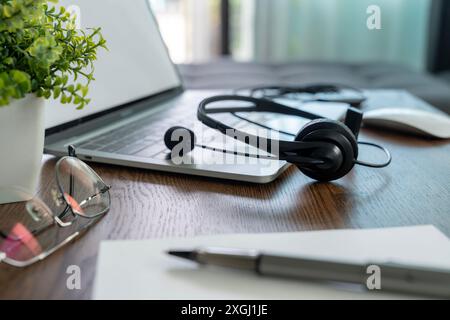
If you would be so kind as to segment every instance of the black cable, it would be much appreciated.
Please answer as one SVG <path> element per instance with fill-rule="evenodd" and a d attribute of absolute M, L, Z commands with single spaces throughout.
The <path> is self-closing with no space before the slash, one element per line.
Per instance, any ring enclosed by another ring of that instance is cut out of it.
<path fill-rule="evenodd" d="M 357 160 L 355 160 L 355 164 L 371 168 L 384 168 L 390 165 L 392 161 L 392 156 L 388 149 L 380 145 L 374 143 L 368 142 L 361 142 L 361 141 L 357 144 L 364 145 L 374 147 L 381 150 L 385 153 L 387 157 L 387 161 L 385 163 L 379 164 L 375 164 Z"/>

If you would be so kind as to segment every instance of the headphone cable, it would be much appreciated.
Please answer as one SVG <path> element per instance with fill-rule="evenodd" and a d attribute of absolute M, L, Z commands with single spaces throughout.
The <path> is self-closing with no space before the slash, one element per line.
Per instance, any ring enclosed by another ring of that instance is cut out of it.
<path fill-rule="evenodd" d="M 388 149 L 380 145 L 374 143 L 362 141 L 358 141 L 358 145 L 364 145 L 373 147 L 378 149 L 384 152 L 387 158 L 386 162 L 379 164 L 366 162 L 364 161 L 355 160 L 355 164 L 366 167 L 373 168 L 384 168 L 388 166 L 392 163 L 392 156 Z M 285 131 L 272 128 L 268 126 L 246 118 L 235 113 L 231 112 L 233 116 L 239 119 L 260 127 L 265 129 L 292 137 L 296 138 L 296 135 Z"/>

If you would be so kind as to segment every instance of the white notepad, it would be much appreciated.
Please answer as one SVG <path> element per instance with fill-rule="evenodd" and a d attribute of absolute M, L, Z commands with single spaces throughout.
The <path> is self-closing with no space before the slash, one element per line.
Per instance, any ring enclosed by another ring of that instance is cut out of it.
<path fill-rule="evenodd" d="M 175 239 L 136 241 L 108 241 L 101 244 L 93 299 L 171 299 L 180 300 L 253 299 L 372 299 L 409 298 L 394 294 L 373 294 L 347 286 L 326 284 L 315 284 L 311 282 L 273 278 L 264 278 L 251 273 L 226 269 L 198 267 L 196 264 L 167 256 L 165 252 L 170 249 L 190 249 L 207 246 L 258 249 L 271 253 L 306 256 L 314 258 L 333 259 L 362 263 L 391 261 L 401 263 L 450 269 L 450 242 L 442 233 L 432 226 L 366 230 L 346 230 L 273 234 L 212 236 L 187 239 Z"/>

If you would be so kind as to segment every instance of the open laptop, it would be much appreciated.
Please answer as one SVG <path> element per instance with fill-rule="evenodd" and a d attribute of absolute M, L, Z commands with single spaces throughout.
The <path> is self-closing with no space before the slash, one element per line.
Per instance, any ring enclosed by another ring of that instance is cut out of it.
<path fill-rule="evenodd" d="M 59 2 L 67 7 L 73 5 L 78 6 L 80 14 L 82 28 L 101 26 L 110 51 L 101 51 L 96 62 L 95 81 L 91 84 L 90 93 L 91 103 L 82 110 L 78 110 L 73 106 L 64 106 L 55 101 L 48 102 L 46 118 L 46 153 L 58 156 L 67 155 L 67 145 L 76 145 L 79 158 L 88 161 L 155 170 L 259 183 L 268 183 L 277 178 L 288 166 L 285 162 L 273 161 L 265 165 L 254 164 L 248 161 L 238 161 L 239 165 L 224 165 L 213 160 L 219 155 L 207 150 L 206 158 L 204 149 L 201 157 L 194 152 L 192 157 L 199 158 L 191 164 L 175 165 L 168 156 L 169 152 L 165 146 L 163 140 L 166 130 L 173 126 L 201 129 L 196 117 L 197 104 L 203 99 L 218 92 L 192 92 L 183 90 L 182 82 L 176 68 L 170 58 L 166 47 L 162 39 L 148 0 L 125 1 L 121 0 L 64 0 Z M 202 134 L 199 143 L 225 147 L 227 142 L 219 133 L 209 129 L 208 134 Z M 251 124 L 229 115 L 227 120 L 230 125 L 246 130 Z M 281 123 L 284 129 L 290 125 L 297 131 L 302 124 L 291 118 L 290 123 Z M 262 118 L 257 121 L 274 121 L 274 118 Z"/>

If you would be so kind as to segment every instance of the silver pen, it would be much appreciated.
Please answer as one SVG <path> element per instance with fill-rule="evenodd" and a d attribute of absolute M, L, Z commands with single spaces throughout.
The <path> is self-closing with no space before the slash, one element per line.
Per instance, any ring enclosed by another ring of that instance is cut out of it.
<path fill-rule="evenodd" d="M 206 248 L 189 251 L 168 251 L 170 255 L 193 261 L 200 264 L 253 271 L 264 276 L 288 277 L 306 280 L 341 282 L 361 285 L 368 290 L 367 282 L 371 274 L 368 274 L 368 266 L 375 266 L 379 272 L 379 287 L 373 291 L 386 291 L 444 298 L 450 298 L 450 270 L 410 266 L 390 263 L 383 264 L 375 263 L 361 264 L 294 257 L 271 255 L 252 250 L 246 250 L 219 248 Z"/>

